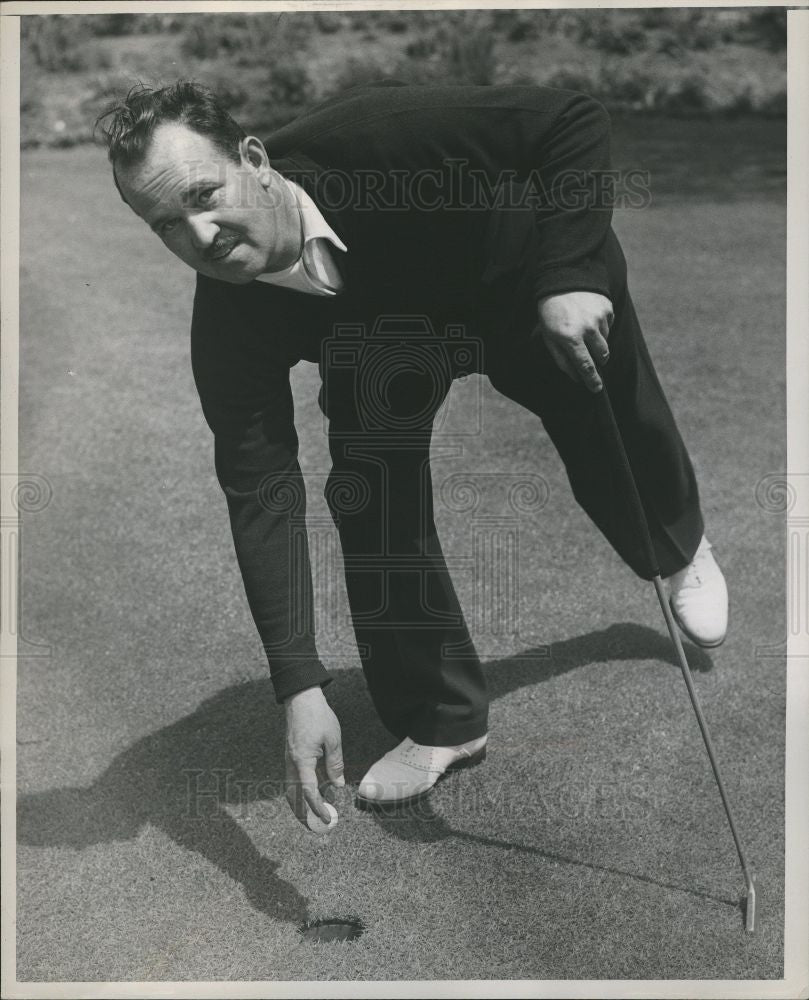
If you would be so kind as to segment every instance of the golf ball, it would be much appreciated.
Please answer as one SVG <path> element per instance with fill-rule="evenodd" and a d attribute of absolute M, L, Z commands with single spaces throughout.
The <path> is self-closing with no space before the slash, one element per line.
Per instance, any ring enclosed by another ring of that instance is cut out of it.
<path fill-rule="evenodd" d="M 325 801 L 324 805 L 330 816 L 330 820 L 328 824 L 324 823 L 307 805 L 306 810 L 308 828 L 313 832 L 317 834 L 324 834 L 334 829 L 338 821 L 338 815 L 336 809 L 329 803 Z"/>

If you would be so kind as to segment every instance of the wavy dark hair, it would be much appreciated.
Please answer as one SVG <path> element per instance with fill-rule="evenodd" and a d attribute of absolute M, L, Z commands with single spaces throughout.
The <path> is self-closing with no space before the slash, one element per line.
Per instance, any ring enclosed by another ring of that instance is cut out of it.
<path fill-rule="evenodd" d="M 178 122 L 209 138 L 224 155 L 237 163 L 240 158 L 238 146 L 247 133 L 231 116 L 211 91 L 191 81 L 180 80 L 157 90 L 140 83 L 131 88 L 124 98 L 107 107 L 97 118 L 95 124 L 96 135 L 100 130 L 106 144 L 116 186 L 121 193 L 114 168 L 130 166 L 140 161 L 145 154 L 155 128 L 163 123 Z"/>

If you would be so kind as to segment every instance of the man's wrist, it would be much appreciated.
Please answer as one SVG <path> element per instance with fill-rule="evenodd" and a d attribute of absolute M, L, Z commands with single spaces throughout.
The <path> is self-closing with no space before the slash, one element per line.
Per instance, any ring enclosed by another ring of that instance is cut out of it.
<path fill-rule="evenodd" d="M 297 693 L 306 689 L 317 686 L 324 687 L 333 679 L 316 656 L 303 658 L 298 655 L 287 660 L 270 657 L 270 673 L 278 704 L 284 704 L 288 698 Z"/>
<path fill-rule="evenodd" d="M 325 698 L 320 684 L 316 684 L 300 690 L 290 695 L 282 701 L 285 707 L 290 707 L 294 704 L 310 702 L 317 702 Z"/>

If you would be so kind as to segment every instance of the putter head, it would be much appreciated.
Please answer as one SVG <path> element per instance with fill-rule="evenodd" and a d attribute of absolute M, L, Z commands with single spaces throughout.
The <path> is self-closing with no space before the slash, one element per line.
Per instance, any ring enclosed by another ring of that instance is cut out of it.
<path fill-rule="evenodd" d="M 755 877 L 753 876 L 748 880 L 745 904 L 745 931 L 748 933 L 755 933 L 758 928 L 758 921 L 756 909 L 757 901 L 757 889 Z"/>

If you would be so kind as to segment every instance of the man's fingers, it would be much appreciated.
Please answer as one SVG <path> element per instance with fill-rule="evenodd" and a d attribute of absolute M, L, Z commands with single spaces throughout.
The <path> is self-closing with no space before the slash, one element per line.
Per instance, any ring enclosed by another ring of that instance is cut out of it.
<path fill-rule="evenodd" d="M 587 347 L 583 342 L 575 343 L 570 342 L 568 349 L 568 356 L 582 382 L 591 392 L 599 392 L 602 387 L 602 381 L 594 361 Z"/>
<path fill-rule="evenodd" d="M 574 367 L 570 363 L 564 352 L 560 349 L 551 341 L 547 339 L 546 344 L 548 350 L 557 366 L 573 381 L 578 382 L 579 379 Z"/>
<path fill-rule="evenodd" d="M 345 786 L 344 767 L 341 744 L 338 740 L 334 745 L 326 745 L 325 760 L 325 766 L 326 776 L 332 784 L 337 787 Z"/>
<path fill-rule="evenodd" d="M 286 767 L 285 796 L 293 812 L 298 820 L 302 823 L 306 822 L 305 802 L 297 768 L 290 755 L 287 751 L 286 758 Z"/>
<path fill-rule="evenodd" d="M 318 789 L 316 783 L 314 786 L 304 785 L 304 798 L 310 810 L 328 826 L 331 822 L 331 815 L 327 809 Z"/>
<path fill-rule="evenodd" d="M 298 761 L 287 755 L 287 780 L 286 797 L 299 821 L 306 826 L 306 805 L 325 823 L 329 824 L 331 818 L 318 789 L 316 773 L 316 761 Z"/>
<path fill-rule="evenodd" d="M 585 335 L 585 342 L 589 350 L 591 357 L 596 361 L 597 365 L 605 365 L 609 359 L 610 352 L 606 337 L 609 332 L 606 319 L 600 321 L 600 331 L 596 330 L 589 331 Z"/>
<path fill-rule="evenodd" d="M 299 765 L 298 772 L 303 796 L 312 811 L 327 825 L 330 821 L 330 815 L 320 794 L 315 768 L 315 762 Z"/>
<path fill-rule="evenodd" d="M 602 294 L 585 291 L 577 291 L 546 296 L 538 302 L 539 326 L 545 343 L 556 365 L 574 380 L 582 382 L 590 392 L 598 392 L 604 387 L 598 370 L 609 361 L 610 351 L 607 343 L 614 318 L 614 311 L 610 299 Z"/>

